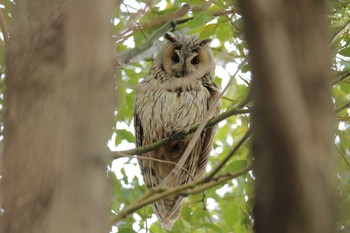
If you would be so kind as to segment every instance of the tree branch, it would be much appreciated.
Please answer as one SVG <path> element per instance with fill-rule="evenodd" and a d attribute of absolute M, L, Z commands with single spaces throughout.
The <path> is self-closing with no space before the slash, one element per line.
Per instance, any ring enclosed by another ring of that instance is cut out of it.
<path fill-rule="evenodd" d="M 131 31 L 140 30 L 145 30 L 161 25 L 170 21 L 176 21 L 177 25 L 183 23 L 187 22 L 189 20 L 193 19 L 193 17 L 191 17 L 181 20 L 177 19 L 181 18 L 187 14 L 190 9 L 187 8 L 188 4 L 184 4 L 179 10 L 172 14 L 168 15 L 161 16 L 157 19 L 154 20 L 150 22 L 146 22 L 141 24 L 137 24 L 134 26 L 130 28 L 125 32 L 116 37 L 116 41 L 119 42 L 123 41 L 127 38 L 132 35 Z M 221 10 L 217 10 L 212 12 L 211 14 L 215 17 L 232 14 L 236 13 L 236 11 L 232 9 L 230 10 L 223 11 Z M 192 9 L 192 12 L 198 12 L 198 9 Z"/>
<path fill-rule="evenodd" d="M 176 166 L 177 164 L 176 162 L 165 160 L 153 158 L 151 157 L 143 156 L 131 155 L 122 154 L 118 155 L 118 158 L 133 158 L 143 160 L 150 160 L 161 163 L 170 164 Z M 181 169 L 187 173 L 190 177 L 193 181 L 194 179 L 194 178 L 186 168 L 182 167 Z"/>
<path fill-rule="evenodd" d="M 339 113 L 341 111 L 345 109 L 350 108 L 350 101 L 349 101 L 342 106 L 336 109 L 335 108 L 335 113 Z"/>
<path fill-rule="evenodd" d="M 191 10 L 190 5 L 184 4 L 180 9 L 173 14 L 169 15 L 162 16 L 156 20 L 139 25 L 135 25 L 130 31 L 138 29 L 144 30 L 156 26 L 164 24 L 164 25 L 160 27 L 157 31 L 150 36 L 145 43 L 139 46 L 116 55 L 116 63 L 117 69 L 131 62 L 133 58 L 141 54 L 150 48 L 153 44 L 156 41 L 168 31 L 175 28 L 178 25 L 185 23 L 194 18 L 192 17 L 187 18 L 183 19 L 179 19 L 185 15 Z M 218 16 L 225 15 L 231 13 L 236 13 L 232 10 L 226 11 L 215 11 L 211 14 L 216 17 Z"/>
<path fill-rule="evenodd" d="M 168 31 L 174 28 L 178 25 L 186 22 L 192 18 L 188 18 L 190 19 L 176 20 L 166 20 L 164 25 L 160 27 L 157 31 L 153 33 L 149 39 L 143 44 L 139 46 L 127 51 L 120 54 L 115 57 L 117 57 L 117 61 L 116 62 L 117 68 L 121 67 L 129 63 L 132 59 L 134 57 L 141 54 L 151 47 L 155 41 L 156 41 Z M 171 16 L 172 19 L 180 18 L 186 14 L 187 14 L 190 9 L 190 5 L 184 4 L 179 10 L 172 15 Z M 161 22 L 163 22 L 163 18 L 161 18 Z M 143 29 L 143 26 L 139 28 Z"/>
<path fill-rule="evenodd" d="M 214 177 L 235 154 L 238 150 L 250 136 L 251 134 L 251 129 L 249 129 L 237 144 L 230 152 L 220 163 L 216 168 L 211 171 L 209 175 L 205 178 L 205 181 L 208 181 Z"/>
<path fill-rule="evenodd" d="M 344 32 L 350 28 L 350 20 L 345 24 L 344 25 L 337 33 L 336 33 L 331 41 L 331 43 L 334 43 L 338 38 L 344 34 Z"/>
<path fill-rule="evenodd" d="M 163 198 L 169 195 L 176 194 L 184 196 L 195 194 L 206 190 L 226 182 L 227 181 L 246 173 L 251 169 L 251 164 L 233 174 L 226 174 L 214 177 L 231 158 L 250 136 L 251 130 L 249 129 L 243 137 L 233 149 L 217 167 L 213 169 L 211 173 L 203 179 L 198 180 L 176 187 L 172 188 L 168 188 L 160 185 L 156 187 L 150 189 L 136 201 L 123 209 L 117 215 L 113 216 L 111 221 L 113 225 L 128 215 L 145 206 Z M 136 157 L 143 159 L 142 155 Z M 159 162 L 163 162 L 161 159 Z M 130 157 L 126 155 L 125 157 Z"/>
<path fill-rule="evenodd" d="M 130 63 L 131 59 L 136 56 L 143 53 L 153 45 L 154 41 L 158 40 L 161 36 L 163 36 L 166 32 L 175 27 L 176 24 L 172 21 L 169 21 L 160 28 L 143 44 L 139 46 L 127 51 L 120 54 L 116 55 L 116 64 L 117 68 L 119 68 L 129 63 Z"/>
<path fill-rule="evenodd" d="M 130 214 L 140 209 L 145 206 L 163 198 L 170 195 L 179 194 L 183 196 L 187 196 L 193 194 L 198 193 L 216 186 L 226 182 L 227 181 L 242 175 L 245 174 L 252 169 L 252 165 L 248 165 L 248 166 L 234 173 L 230 174 L 230 173 L 223 175 L 218 176 L 209 180 L 206 179 L 198 180 L 182 185 L 173 188 L 169 188 L 162 186 L 158 186 L 154 188 L 149 189 L 146 193 L 137 200 L 128 206 L 124 208 L 116 215 L 111 218 L 111 224 L 113 225 L 126 217 Z"/>
<path fill-rule="evenodd" d="M 111 151 L 112 153 L 112 157 L 113 159 L 117 159 L 121 157 L 123 157 L 123 155 L 138 155 L 151 151 L 167 144 L 173 141 L 182 139 L 183 138 L 187 135 L 192 133 L 195 132 L 199 125 L 200 124 L 195 124 L 187 131 L 183 131 L 174 135 L 164 138 L 156 142 L 129 150 L 119 151 Z M 222 113 L 216 117 L 209 120 L 205 127 L 205 128 L 209 128 L 212 127 L 222 121 L 234 115 L 250 113 L 252 111 L 249 109 L 244 109 L 232 108 Z"/>
<path fill-rule="evenodd" d="M 332 82 L 332 86 L 337 84 L 347 78 L 350 77 L 350 71 L 345 71 L 347 72 L 341 72 Z"/>
<path fill-rule="evenodd" d="M 337 151 L 340 155 L 344 161 L 346 165 L 350 168 L 350 163 L 347 158 L 346 159 L 345 153 L 342 149 L 337 146 L 335 146 L 335 147 Z"/>

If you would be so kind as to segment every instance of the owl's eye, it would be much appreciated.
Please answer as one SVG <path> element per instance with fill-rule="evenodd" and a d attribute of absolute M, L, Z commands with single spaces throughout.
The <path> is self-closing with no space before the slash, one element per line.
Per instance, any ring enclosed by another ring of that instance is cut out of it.
<path fill-rule="evenodd" d="M 175 63 L 178 63 L 180 61 L 179 56 L 175 53 L 171 56 L 171 60 Z"/>
<path fill-rule="evenodd" d="M 193 65 L 201 63 L 200 62 L 199 56 L 195 56 L 191 61 L 191 62 Z"/>

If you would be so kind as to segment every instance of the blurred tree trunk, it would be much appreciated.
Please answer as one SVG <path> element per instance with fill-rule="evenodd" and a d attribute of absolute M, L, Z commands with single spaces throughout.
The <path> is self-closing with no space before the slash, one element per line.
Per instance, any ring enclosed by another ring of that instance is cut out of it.
<path fill-rule="evenodd" d="M 2 168 L 3 180 L 2 188 L 4 213 L 0 226 L 1 233 L 50 233 L 57 232 L 87 233 L 108 232 L 109 201 L 106 174 L 106 165 L 108 154 L 106 145 L 113 120 L 113 63 L 112 30 L 110 22 L 113 8 L 111 1 L 100 1 L 88 0 L 66 1 L 22 0 L 16 2 L 13 20 L 13 29 L 7 50 L 6 59 L 7 83 L 5 129 L 4 137 L 5 143 Z"/>
<path fill-rule="evenodd" d="M 256 0 L 240 0 L 241 8 L 245 24 L 245 31 L 250 50 L 253 79 L 253 92 L 255 104 L 255 111 L 253 116 L 254 142 L 254 173 L 256 177 L 256 202 L 254 210 L 255 222 L 255 232 L 260 233 L 331 233 L 335 231 L 333 220 L 332 195 L 332 183 L 334 176 L 332 169 L 332 108 L 330 90 L 331 73 L 326 22 L 327 5 L 325 1 L 298 0 L 291 1 L 271 0 L 260 1 Z"/>

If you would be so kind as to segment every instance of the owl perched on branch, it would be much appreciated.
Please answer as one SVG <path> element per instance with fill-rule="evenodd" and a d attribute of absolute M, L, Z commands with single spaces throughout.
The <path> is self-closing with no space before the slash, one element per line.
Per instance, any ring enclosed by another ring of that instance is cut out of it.
<path fill-rule="evenodd" d="M 149 73 L 139 85 L 136 95 L 134 118 L 137 146 L 147 145 L 186 129 L 195 124 L 201 122 L 211 106 L 215 103 L 213 114 L 209 117 L 214 117 L 219 114 L 221 106 L 220 101 L 216 100 L 220 92 L 219 87 L 213 82 L 215 67 L 213 55 L 209 44 L 211 39 L 200 40 L 194 36 L 175 34 L 169 32 L 164 35 L 165 43 L 161 51 L 156 56 L 152 67 Z M 183 139 L 144 154 L 141 156 L 168 161 L 168 163 L 147 159 L 139 159 L 139 163 L 144 180 L 148 189 L 160 185 L 171 188 L 202 178 L 206 169 L 214 135 L 213 128 L 208 128 L 203 131 L 197 141 L 183 167 L 174 175 L 167 177 L 171 172 L 181 157 L 193 135 L 188 135 Z M 182 196 L 171 195 L 154 203 L 153 208 L 164 229 L 170 229 L 180 215 Z"/>

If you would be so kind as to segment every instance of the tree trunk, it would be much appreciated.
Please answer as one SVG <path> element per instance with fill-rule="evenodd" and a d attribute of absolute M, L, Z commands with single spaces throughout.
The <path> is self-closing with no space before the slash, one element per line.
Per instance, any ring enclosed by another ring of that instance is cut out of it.
<path fill-rule="evenodd" d="M 246 36 L 250 50 L 253 79 L 253 92 L 255 107 L 252 126 L 255 134 L 254 141 L 254 173 L 256 177 L 256 201 L 254 210 L 255 228 L 256 233 L 303 233 L 331 233 L 335 231 L 333 220 L 332 195 L 332 182 L 334 178 L 332 167 L 333 162 L 332 139 L 332 108 L 330 90 L 331 73 L 326 22 L 326 1 L 297 0 L 291 1 L 269 0 L 262 1 L 254 0 L 240 0 L 244 20 Z"/>
<path fill-rule="evenodd" d="M 86 233 L 109 232 L 108 222 L 108 194 L 106 172 L 106 164 L 108 157 L 106 144 L 109 137 L 113 118 L 113 63 L 112 30 L 110 22 L 112 7 L 111 1 L 78 0 L 74 1 L 55 1 L 32 0 L 28 1 L 16 1 L 11 37 L 7 49 L 6 60 L 7 82 L 5 128 L 4 138 L 5 142 L 2 171 L 3 177 L 3 205 L 5 212 L 0 225 L 1 233 L 50 233 L 59 232 Z"/>

